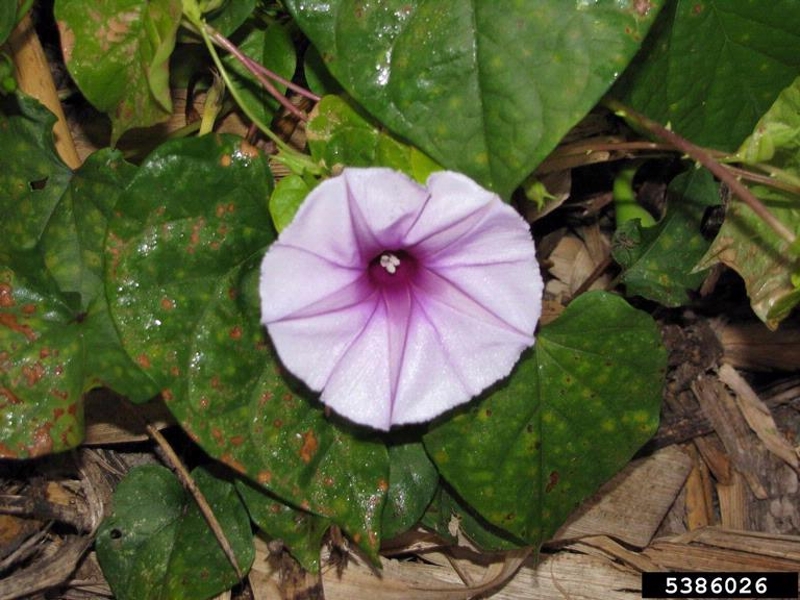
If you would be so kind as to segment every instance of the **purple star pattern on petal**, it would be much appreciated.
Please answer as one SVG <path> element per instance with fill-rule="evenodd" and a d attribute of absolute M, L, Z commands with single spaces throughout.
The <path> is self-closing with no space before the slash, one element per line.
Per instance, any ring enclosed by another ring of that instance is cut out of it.
<path fill-rule="evenodd" d="M 310 193 L 291 222 L 268 251 L 261 266 L 262 319 L 285 366 L 312 389 L 321 392 L 321 401 L 351 421 L 385 431 L 394 425 L 425 422 L 466 401 L 509 373 L 523 350 L 534 343 L 533 334 L 541 312 L 542 283 L 527 223 L 497 196 L 459 173 L 441 172 L 431 175 L 425 187 L 388 168 L 350 169 L 321 184 Z"/>

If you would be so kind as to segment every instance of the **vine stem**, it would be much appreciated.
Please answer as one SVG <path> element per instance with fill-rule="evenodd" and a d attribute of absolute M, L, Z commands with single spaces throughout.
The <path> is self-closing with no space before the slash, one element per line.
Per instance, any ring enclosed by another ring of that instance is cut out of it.
<path fill-rule="evenodd" d="M 244 574 L 239 566 L 231 545 L 226 536 L 210 505 L 190 474 L 169 443 L 155 426 L 148 422 L 144 422 L 147 432 L 160 448 L 166 461 L 172 468 L 185 488 L 193 497 L 200 511 L 210 528 L 229 562 L 234 569 L 239 580 L 243 580 Z"/>
<path fill-rule="evenodd" d="M 269 80 L 270 79 L 315 102 L 319 102 L 320 97 L 308 90 L 286 79 L 255 61 L 242 52 L 239 48 L 209 24 L 204 23 L 207 32 L 214 43 L 228 52 L 233 56 L 249 71 L 255 76 L 258 80 L 278 101 L 299 118 L 308 118 L 286 99 L 272 84 Z M 282 102 L 281 98 L 287 102 L 288 106 Z"/>
<path fill-rule="evenodd" d="M 791 245 L 796 243 L 796 235 L 771 213 L 767 207 L 729 170 L 719 162 L 705 149 L 694 144 L 660 124 L 637 112 L 612 98 L 605 98 L 603 104 L 618 115 L 631 120 L 657 137 L 667 142 L 675 148 L 699 163 L 728 186 L 733 193 L 782 238 Z"/>

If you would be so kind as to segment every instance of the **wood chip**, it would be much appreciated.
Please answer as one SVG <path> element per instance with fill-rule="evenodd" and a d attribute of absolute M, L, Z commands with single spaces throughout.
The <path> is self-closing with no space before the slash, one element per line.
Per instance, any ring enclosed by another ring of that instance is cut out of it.
<path fill-rule="evenodd" d="M 594 535 L 607 535 L 637 547 L 643 547 L 648 544 L 684 484 L 691 467 L 691 459 L 677 447 L 668 447 L 646 458 L 632 462 L 585 503 L 555 535 L 553 541 L 571 540 Z"/>
<path fill-rule="evenodd" d="M 761 480 L 769 470 L 768 454 L 745 420 L 735 400 L 724 384 L 711 375 L 703 375 L 692 384 L 692 389 L 699 402 L 703 412 L 712 424 L 736 469 L 743 475 L 757 498 L 764 499 L 768 497 L 766 482 Z"/>
<path fill-rule="evenodd" d="M 783 460 L 794 469 L 798 469 L 798 457 L 796 451 L 779 431 L 769 409 L 750 386 L 734 368 L 729 365 L 722 365 L 719 370 L 719 378 L 733 390 L 737 404 L 742 414 L 749 425 L 768 450 Z"/>

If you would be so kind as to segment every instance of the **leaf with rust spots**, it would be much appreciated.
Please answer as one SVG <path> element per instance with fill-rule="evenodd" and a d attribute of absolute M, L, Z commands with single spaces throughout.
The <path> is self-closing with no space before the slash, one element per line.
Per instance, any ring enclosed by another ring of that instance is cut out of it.
<path fill-rule="evenodd" d="M 84 342 L 72 320 L 74 313 L 61 299 L 52 280 L 46 277 L 40 258 L 31 252 L 6 258 L 0 266 L 0 283 L 8 297 L 0 308 L 0 348 L 4 348 L 3 359 L 0 363 L 0 412 L 4 417 L 0 422 L 0 437 L 3 441 L 2 456 L 16 458 L 34 457 L 74 447 L 82 440 L 83 432 L 82 412 L 72 408 L 80 402 L 84 383 L 83 364 Z M 31 303 L 38 308 L 34 313 L 23 311 L 22 306 Z"/>
<path fill-rule="evenodd" d="M 145 127 L 166 120 L 172 112 L 172 101 L 170 96 L 168 61 L 176 42 L 176 36 L 182 13 L 181 0 L 115 0 L 99 3 L 60 0 L 55 3 L 55 14 L 61 35 L 62 49 L 68 70 L 85 96 L 97 109 L 107 113 L 113 122 L 112 142 L 116 142 L 126 130 L 136 127 Z"/>
<path fill-rule="evenodd" d="M 254 523 L 272 539 L 281 540 L 291 553 L 305 569 L 313 573 L 318 572 L 320 567 L 320 546 L 331 524 L 329 520 L 300 509 L 291 507 L 269 492 L 243 480 L 236 480 L 236 486 Z"/>
<path fill-rule="evenodd" d="M 0 97 L 0 191 L 0 215 L 0 235 L 4 249 L 16 248 L 21 250 L 30 249 L 38 244 L 52 214 L 69 184 L 72 174 L 59 158 L 53 142 L 52 129 L 56 119 L 48 110 L 37 101 L 25 95 Z"/>
<path fill-rule="evenodd" d="M 475 509 L 487 522 L 529 545 L 539 546 L 555 532 L 577 505 L 626 464 L 657 427 L 667 357 L 657 328 L 650 315 L 634 309 L 618 296 L 602 292 L 590 292 L 577 297 L 556 320 L 540 329 L 534 349 L 522 358 L 506 383 L 460 414 L 434 428 L 424 436 L 425 447 L 444 478 L 467 504 Z"/>
<path fill-rule="evenodd" d="M 0 252 L 0 375 L 1 399 L 5 417 L 0 424 L 0 436 L 4 441 L 2 456 L 29 457 L 74 448 L 83 438 L 82 394 L 92 387 L 107 385 L 139 402 L 154 395 L 158 390 L 122 350 L 117 332 L 110 320 L 102 282 L 104 255 L 103 250 L 107 219 L 119 194 L 136 169 L 122 160 L 120 154 L 107 150 L 96 153 L 74 174 L 53 158 L 51 164 L 55 166 L 38 189 L 30 189 L 30 178 L 42 176 L 43 155 L 55 157 L 51 134 L 52 116 L 32 101 L 20 98 L 16 110 L 0 115 L 0 143 L 10 134 L 21 134 L 10 141 L 14 152 L 14 162 L 0 172 L 11 188 L 24 192 L 0 195 L 0 210 L 5 216 L 0 227 L 7 241 Z M 0 154 L 0 162 L 5 161 L 7 153 Z"/>
<path fill-rule="evenodd" d="M 113 501 L 113 514 L 103 521 L 97 533 L 96 547 L 98 559 L 116 597 L 122 600 L 139 600 L 145 598 L 210 598 L 229 588 L 239 580 L 194 500 L 170 471 L 158 465 L 146 465 L 132 470 L 115 490 Z M 250 521 L 233 484 L 214 477 L 201 468 L 192 471 L 192 477 L 213 510 L 243 574 L 248 571 L 255 557 Z"/>
<path fill-rule="evenodd" d="M 272 187 L 267 160 L 237 138 L 212 135 L 168 142 L 147 157 L 117 204 L 117 213 L 109 225 L 106 288 L 115 322 L 131 357 L 147 355 L 150 367 L 147 371 L 161 389 L 170 389 L 168 406 L 182 425 L 209 454 L 234 466 L 292 505 L 308 507 L 308 511 L 331 520 L 352 536 L 360 535 L 370 556 L 377 557 L 380 521 L 386 490 L 379 489 L 378 482 L 389 478 L 386 447 L 327 420 L 316 402 L 305 392 L 298 393 L 279 367 L 261 324 L 258 291 L 259 264 L 275 233 L 265 204 Z M 222 169 L 218 165 L 222 156 L 230 156 L 231 164 Z M 224 227 L 237 235 L 219 235 Z"/>
<path fill-rule="evenodd" d="M 300 452 L 300 459 L 307 464 L 310 463 L 317 451 L 318 447 L 318 443 L 313 431 L 309 430 L 302 434 L 303 443 Z"/>

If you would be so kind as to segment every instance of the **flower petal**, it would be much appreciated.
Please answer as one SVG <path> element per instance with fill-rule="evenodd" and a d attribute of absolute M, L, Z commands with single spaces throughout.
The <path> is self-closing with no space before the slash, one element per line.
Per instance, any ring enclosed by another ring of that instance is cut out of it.
<path fill-rule="evenodd" d="M 520 331 L 489 311 L 446 281 L 429 272 L 423 277 L 422 290 L 415 294 L 416 304 L 409 328 L 406 353 L 395 397 L 392 420 L 395 424 L 418 422 L 430 419 L 469 400 L 494 382 L 508 375 L 524 349 L 533 344 L 532 332 Z"/>
<path fill-rule="evenodd" d="M 307 314 L 294 318 L 283 319 L 268 324 L 267 328 L 274 345 L 285 367 L 301 379 L 314 391 L 321 391 L 328 385 L 333 373 L 337 370 L 342 359 L 370 323 L 378 307 L 375 293 L 370 297 L 362 298 L 360 302 L 352 303 L 330 310 L 321 310 L 315 314 L 311 311 Z"/>
<path fill-rule="evenodd" d="M 345 170 L 341 176 L 346 182 L 348 187 L 353 227 L 359 240 L 374 239 L 373 252 L 400 248 L 404 246 L 407 233 L 418 219 L 420 214 L 425 208 L 429 195 L 426 189 L 403 174 L 387 168 L 356 168 Z"/>
<path fill-rule="evenodd" d="M 261 274 L 262 319 L 285 366 L 314 390 L 322 390 L 321 401 L 351 421 L 385 430 L 394 425 L 425 421 L 463 403 L 509 373 L 522 351 L 531 344 L 541 308 L 542 283 L 527 223 L 497 197 L 460 174 L 444 172 L 430 176 L 427 189 L 389 168 L 346 169 L 341 176 L 323 182 L 309 195 L 290 226 L 285 229 L 264 258 Z M 415 266 L 409 279 L 386 282 L 372 277 L 369 264 L 383 252 L 401 251 L 413 258 Z"/>

